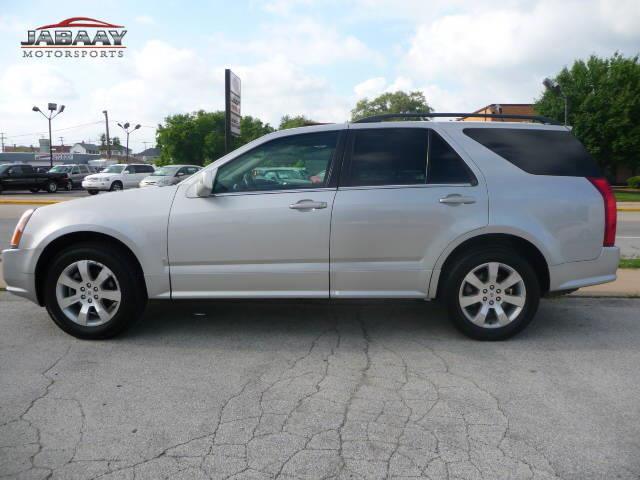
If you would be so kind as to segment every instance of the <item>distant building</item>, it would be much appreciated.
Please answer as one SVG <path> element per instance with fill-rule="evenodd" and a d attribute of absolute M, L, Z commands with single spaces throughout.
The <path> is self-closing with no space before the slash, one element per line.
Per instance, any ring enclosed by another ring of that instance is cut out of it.
<path fill-rule="evenodd" d="M 97 145 L 88 143 L 80 142 L 81 143 L 76 143 L 70 148 L 70 153 L 79 154 L 100 154 L 100 147 Z"/>
<path fill-rule="evenodd" d="M 533 104 L 510 104 L 490 104 L 471 113 L 482 114 L 494 114 L 517 115 L 536 115 Z M 499 122 L 503 121 L 514 122 L 527 122 L 528 120 L 521 119 L 497 118 L 487 118 L 468 116 L 470 117 L 462 117 L 457 120 L 464 121 L 478 121 Z"/>

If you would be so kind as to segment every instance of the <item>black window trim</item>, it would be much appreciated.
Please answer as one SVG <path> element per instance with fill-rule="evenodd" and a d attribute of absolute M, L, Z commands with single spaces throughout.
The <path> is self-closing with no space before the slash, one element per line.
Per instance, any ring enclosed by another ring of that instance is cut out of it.
<path fill-rule="evenodd" d="M 226 162 L 218 168 L 256 150 L 271 142 L 283 139 L 287 139 L 302 135 L 319 134 L 333 132 L 337 133 L 336 147 L 329 161 L 329 165 L 327 169 L 328 180 L 325 186 L 314 188 L 271 190 L 260 190 L 241 192 L 227 192 L 215 193 L 215 180 L 210 196 L 220 197 L 229 196 L 256 195 L 291 193 L 313 192 L 324 191 L 335 191 L 338 187 L 338 179 L 341 169 L 341 165 L 343 161 L 344 150 L 347 134 L 347 130 L 343 128 L 337 129 L 320 130 L 309 132 L 301 132 L 289 135 L 278 137 L 262 143 Z"/>
<path fill-rule="evenodd" d="M 408 127 L 409 130 L 425 130 L 427 137 L 427 154 L 425 183 L 421 184 L 396 184 L 374 185 L 363 185 L 359 186 L 349 185 L 349 175 L 353 151 L 355 132 L 364 131 L 378 131 L 382 128 L 360 128 L 348 130 L 348 135 L 346 139 L 341 164 L 338 190 L 358 190 L 381 189 L 416 188 L 453 187 L 474 187 L 478 185 L 477 177 L 472 169 L 456 147 L 438 131 L 431 127 Z M 460 158 L 471 179 L 471 182 L 461 183 L 429 183 L 429 172 L 431 144 L 431 137 L 432 133 L 439 135 L 446 144 L 449 145 Z M 406 127 L 390 127 L 393 128 L 408 128 Z"/>

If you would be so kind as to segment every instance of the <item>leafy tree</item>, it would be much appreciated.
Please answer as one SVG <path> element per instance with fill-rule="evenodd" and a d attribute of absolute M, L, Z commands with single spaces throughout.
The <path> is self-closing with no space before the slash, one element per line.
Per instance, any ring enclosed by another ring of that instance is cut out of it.
<path fill-rule="evenodd" d="M 306 126 L 314 122 L 303 115 L 292 116 L 286 115 L 281 118 L 280 124 L 278 129 L 281 130 L 300 127 Z"/>
<path fill-rule="evenodd" d="M 224 136 L 225 116 L 223 111 L 207 112 L 202 110 L 193 113 L 172 115 L 166 118 L 164 125 L 159 125 L 156 134 L 156 142 L 161 151 L 161 156 L 157 163 L 162 165 L 170 163 L 205 165 L 219 158 L 225 154 L 225 141 Z M 263 135 L 272 132 L 273 128 L 269 125 L 256 118 L 247 115 L 241 119 L 241 136 L 232 139 L 231 147 L 234 149 Z"/>
<path fill-rule="evenodd" d="M 351 112 L 351 116 L 353 121 L 369 116 L 390 113 L 418 113 L 425 112 L 429 113 L 434 110 L 429 106 L 423 93 L 419 91 L 415 91 L 407 93 L 403 91 L 395 91 L 382 94 L 371 100 L 365 98 L 358 101 L 355 107 Z"/>
<path fill-rule="evenodd" d="M 618 166 L 627 166 L 635 174 L 640 167 L 640 64 L 637 56 L 627 58 L 617 53 L 610 58 L 589 57 L 586 61 L 577 59 L 570 68 L 563 68 L 554 79 L 567 97 L 569 110 L 568 123 L 573 127 L 573 132 L 582 142 L 602 167 L 614 175 Z M 535 110 L 541 114 L 560 121 L 564 119 L 564 102 L 559 92 L 545 91 L 535 104 Z"/>

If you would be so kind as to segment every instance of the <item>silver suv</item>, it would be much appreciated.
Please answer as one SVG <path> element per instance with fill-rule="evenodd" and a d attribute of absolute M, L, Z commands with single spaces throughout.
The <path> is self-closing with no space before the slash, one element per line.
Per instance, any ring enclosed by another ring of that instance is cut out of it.
<path fill-rule="evenodd" d="M 530 123 L 500 122 L 379 121 L 387 118 L 375 118 L 350 124 L 324 125 L 276 132 L 263 137 L 223 157 L 176 186 L 129 191 L 117 196 L 93 197 L 49 206 L 25 213 L 16 228 L 11 248 L 3 252 L 4 275 L 9 291 L 45 306 L 53 319 L 64 331 L 81 338 L 105 338 L 119 333 L 143 313 L 147 299 L 294 298 L 406 298 L 442 300 L 456 326 L 470 337 L 486 340 L 506 339 L 523 329 L 534 317 L 541 296 L 615 280 L 620 250 L 614 246 L 617 212 L 612 192 L 591 156 L 566 128 L 536 117 Z M 295 171 L 297 175 L 268 175 L 268 171 Z"/>

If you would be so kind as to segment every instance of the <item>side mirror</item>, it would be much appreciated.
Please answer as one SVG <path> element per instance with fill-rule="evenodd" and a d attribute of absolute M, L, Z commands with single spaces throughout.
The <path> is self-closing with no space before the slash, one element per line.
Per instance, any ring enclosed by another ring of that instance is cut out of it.
<path fill-rule="evenodd" d="M 199 178 L 195 185 L 195 193 L 197 197 L 209 197 L 212 192 L 217 170 L 212 170 L 210 169 L 203 172 L 203 173 Z"/>

